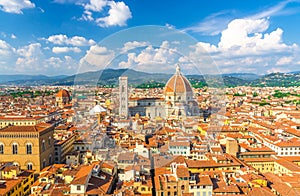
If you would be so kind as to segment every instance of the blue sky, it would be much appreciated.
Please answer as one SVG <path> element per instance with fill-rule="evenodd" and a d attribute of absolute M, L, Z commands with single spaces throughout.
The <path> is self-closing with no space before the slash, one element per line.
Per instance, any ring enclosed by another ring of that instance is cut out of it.
<path fill-rule="evenodd" d="M 50 75 L 73 74 L 78 72 L 96 70 L 105 67 L 111 60 L 114 68 L 134 68 L 147 71 L 160 72 L 159 68 L 166 66 L 173 66 L 178 62 L 187 68 L 192 64 L 201 67 L 205 62 L 197 60 L 210 56 L 211 60 L 221 73 L 246 72 L 261 74 L 276 72 L 282 72 L 299 71 L 300 61 L 299 49 L 300 41 L 300 1 L 276 1 L 272 0 L 254 1 L 227 0 L 221 1 L 214 0 L 208 1 L 191 0 L 187 2 L 163 0 L 126 0 L 122 1 L 110 0 L 0 0 L 0 74 L 41 74 Z M 140 27 L 144 25 L 156 25 L 177 32 L 178 36 L 171 39 L 169 36 L 160 35 L 161 31 L 153 32 L 148 32 L 149 29 L 127 30 L 134 27 Z M 188 42 L 190 36 L 196 39 L 192 42 Z M 188 51 L 182 53 L 181 47 L 185 47 Z M 121 31 L 118 36 L 114 34 Z M 117 55 L 121 51 L 122 55 Z"/>

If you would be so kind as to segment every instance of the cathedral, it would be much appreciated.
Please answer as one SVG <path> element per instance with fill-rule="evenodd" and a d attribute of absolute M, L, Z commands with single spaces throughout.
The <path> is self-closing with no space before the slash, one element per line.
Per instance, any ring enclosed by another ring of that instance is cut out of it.
<path fill-rule="evenodd" d="M 168 80 L 164 89 L 164 98 L 129 98 L 128 107 L 130 116 L 134 116 L 137 113 L 142 116 L 147 116 L 151 118 L 159 116 L 164 118 L 171 119 L 178 119 L 185 118 L 188 116 L 199 116 L 199 108 L 197 103 L 194 98 L 194 95 L 192 87 L 190 83 L 185 76 L 182 75 L 179 65 L 177 65 L 175 74 Z"/>
<path fill-rule="evenodd" d="M 199 108 L 197 103 L 194 99 L 194 95 L 193 90 L 191 85 L 185 76 L 181 74 L 179 65 L 177 65 L 176 69 L 176 73 L 170 78 L 165 87 L 164 92 L 164 97 L 166 117 L 179 117 L 194 116 L 198 116 L 199 114 Z"/>

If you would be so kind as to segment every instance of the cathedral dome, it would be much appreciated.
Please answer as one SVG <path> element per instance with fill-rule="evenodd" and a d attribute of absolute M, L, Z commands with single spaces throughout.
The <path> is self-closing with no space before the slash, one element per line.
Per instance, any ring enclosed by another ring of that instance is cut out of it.
<path fill-rule="evenodd" d="M 169 80 L 166 85 L 165 88 L 165 95 L 171 94 L 175 94 L 192 93 L 193 91 L 190 83 L 187 79 L 187 78 L 182 75 L 180 71 L 180 68 L 177 64 L 176 72 Z"/>
<path fill-rule="evenodd" d="M 63 89 L 64 90 L 60 90 L 57 94 L 56 97 L 59 98 L 70 98 L 70 95 L 68 91 Z"/>

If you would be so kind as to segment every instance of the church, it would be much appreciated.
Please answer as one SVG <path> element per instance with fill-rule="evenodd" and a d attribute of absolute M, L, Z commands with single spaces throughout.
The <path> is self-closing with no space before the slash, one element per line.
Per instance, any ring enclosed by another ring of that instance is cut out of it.
<path fill-rule="evenodd" d="M 194 93 L 192 87 L 190 83 L 184 75 L 182 75 L 179 65 L 177 65 L 175 74 L 168 80 L 164 89 L 164 94 L 163 98 L 129 98 L 128 103 L 129 115 L 133 116 L 137 113 L 142 116 L 147 116 L 153 118 L 159 116 L 163 118 L 172 119 L 181 119 L 185 118 L 189 116 L 199 116 L 199 108 L 197 103 L 194 97 Z"/>

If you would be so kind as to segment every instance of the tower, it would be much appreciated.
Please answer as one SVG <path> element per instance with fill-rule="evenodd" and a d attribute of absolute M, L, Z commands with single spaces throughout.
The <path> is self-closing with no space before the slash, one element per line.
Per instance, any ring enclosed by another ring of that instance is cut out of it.
<path fill-rule="evenodd" d="M 122 77 L 119 77 L 119 104 L 120 102 L 119 109 L 119 116 L 127 118 L 128 116 L 128 77 L 124 76 L 120 76 Z"/>

